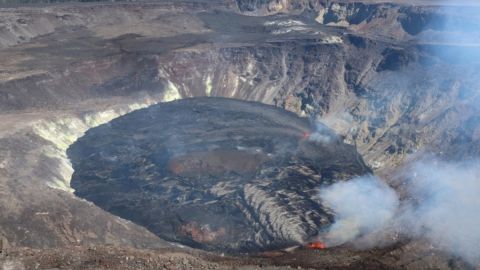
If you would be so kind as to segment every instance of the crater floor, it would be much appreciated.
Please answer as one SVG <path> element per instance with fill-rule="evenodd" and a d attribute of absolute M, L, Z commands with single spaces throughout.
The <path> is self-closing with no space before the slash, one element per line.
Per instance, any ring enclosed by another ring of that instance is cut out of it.
<path fill-rule="evenodd" d="M 210 250 L 245 252 L 279 248 L 307 241 L 332 221 L 332 215 L 323 207 L 316 193 L 320 185 L 348 179 L 355 175 L 362 175 L 369 172 L 353 146 L 345 144 L 331 131 L 325 127 L 317 125 L 313 131 L 309 120 L 275 107 L 258 103 L 219 98 L 192 98 L 160 104 L 128 114 L 102 126 L 92 129 L 69 148 L 68 153 L 75 171 L 71 182 L 76 195 L 93 202 L 105 210 L 143 226 L 164 239 Z"/>

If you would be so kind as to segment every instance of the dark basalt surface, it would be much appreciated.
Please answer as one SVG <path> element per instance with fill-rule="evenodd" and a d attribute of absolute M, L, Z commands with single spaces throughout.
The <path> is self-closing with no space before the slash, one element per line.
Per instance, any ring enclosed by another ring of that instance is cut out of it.
<path fill-rule="evenodd" d="M 316 190 L 319 186 L 348 179 L 355 175 L 361 175 L 369 172 L 353 146 L 344 144 L 329 130 L 323 127 L 313 136 L 307 136 L 312 128 L 310 121 L 278 108 L 257 103 L 219 98 L 194 98 L 156 105 L 127 115 L 92 130 L 70 147 L 68 153 L 75 170 L 72 180 L 72 187 L 76 190 L 75 194 L 92 202 L 111 213 L 140 224 L 164 239 L 211 250 L 238 252 L 255 251 L 283 247 L 296 243 L 307 241 L 332 221 L 332 216 L 322 206 Z M 320 136 L 325 139 L 320 142 L 311 139 Z"/>

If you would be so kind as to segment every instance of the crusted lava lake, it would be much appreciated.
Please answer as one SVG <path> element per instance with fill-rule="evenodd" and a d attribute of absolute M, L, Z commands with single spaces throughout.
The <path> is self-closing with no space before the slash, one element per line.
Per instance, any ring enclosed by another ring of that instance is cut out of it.
<path fill-rule="evenodd" d="M 305 242 L 312 238 L 333 221 L 333 216 L 324 207 L 316 195 L 319 186 L 345 180 L 371 172 L 353 146 L 345 144 L 327 127 L 312 126 L 310 120 L 270 105 L 222 98 L 191 98 L 155 105 L 126 115 L 89 131 L 67 150 L 75 171 L 71 182 L 76 195 L 92 202 L 109 212 L 143 226 L 163 239 L 209 250 L 236 252 L 246 252 L 274 249 Z"/>

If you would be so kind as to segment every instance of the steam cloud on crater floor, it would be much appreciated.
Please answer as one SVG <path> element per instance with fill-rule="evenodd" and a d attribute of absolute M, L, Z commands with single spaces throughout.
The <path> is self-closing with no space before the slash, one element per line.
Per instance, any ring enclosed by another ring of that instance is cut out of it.
<path fill-rule="evenodd" d="M 337 139 L 338 139 L 336 134 L 329 127 L 318 121 L 312 122 L 312 126 L 314 126 L 314 130 L 308 137 L 309 140 L 312 141 L 323 144 L 329 144 L 333 142 Z"/>
<path fill-rule="evenodd" d="M 330 228 L 325 238 L 327 246 L 334 246 L 342 244 L 357 238 L 364 234 L 368 234 L 383 228 L 393 217 L 399 205 L 399 200 L 394 190 L 373 176 L 364 176 L 345 182 L 340 182 L 321 190 L 320 194 L 325 206 L 335 211 L 336 221 Z"/>
<path fill-rule="evenodd" d="M 480 264 L 480 216 L 478 215 L 480 207 L 480 183 L 477 179 L 480 175 L 480 162 L 476 161 L 457 163 L 448 163 L 435 160 L 416 162 L 410 169 L 408 188 L 409 199 L 400 201 L 394 190 L 374 176 L 362 176 L 347 182 L 338 183 L 320 190 L 320 194 L 323 204 L 335 212 L 336 220 L 323 237 L 327 244 L 331 246 L 343 244 L 349 242 L 362 246 L 367 235 L 376 235 L 368 239 L 376 239 L 374 243 L 370 242 L 367 244 L 382 244 L 383 239 L 377 235 L 394 232 L 413 237 L 426 237 L 438 247 L 460 256 L 472 264 Z"/>

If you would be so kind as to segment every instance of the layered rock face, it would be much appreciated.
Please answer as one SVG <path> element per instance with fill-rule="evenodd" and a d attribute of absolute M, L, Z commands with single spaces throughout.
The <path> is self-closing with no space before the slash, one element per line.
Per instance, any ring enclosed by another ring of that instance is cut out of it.
<path fill-rule="evenodd" d="M 160 102 L 188 97 L 219 96 L 259 102 L 284 108 L 299 115 L 319 120 L 337 132 L 347 144 L 355 145 L 367 164 L 379 173 L 402 163 L 408 156 L 429 151 L 454 159 L 478 156 L 478 123 L 477 119 L 478 57 L 476 41 L 478 7 L 438 6 L 430 4 L 389 3 L 330 1 L 239 1 L 219 5 L 217 1 L 178 1 L 155 3 L 88 4 L 40 7 L 2 8 L 1 25 L 0 114 L 0 195 L 0 232 L 13 244 L 39 247 L 75 244 L 104 243 L 158 247 L 166 244 L 143 228 L 118 218 L 71 194 L 70 177 L 73 171 L 65 152 L 68 146 L 84 134 L 86 130 L 133 110 Z"/>

